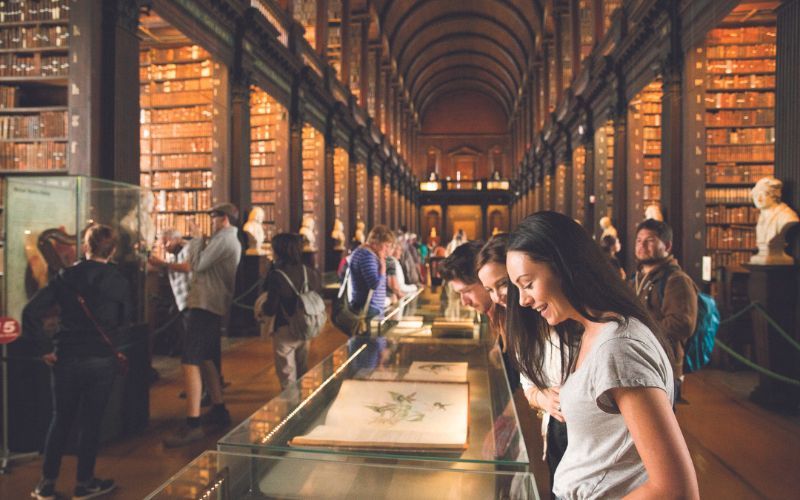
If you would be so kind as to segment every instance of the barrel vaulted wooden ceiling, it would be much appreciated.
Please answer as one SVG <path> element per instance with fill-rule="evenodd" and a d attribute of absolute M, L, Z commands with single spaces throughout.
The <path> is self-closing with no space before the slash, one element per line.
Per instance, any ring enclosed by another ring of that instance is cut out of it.
<path fill-rule="evenodd" d="M 419 117 L 424 116 L 426 110 L 436 99 L 453 92 L 467 90 L 483 94 L 498 103 L 509 117 L 512 115 L 536 52 L 541 43 L 542 24 L 545 13 L 552 9 L 553 0 L 403 0 L 377 0 L 376 5 L 380 24 L 391 54 Z"/>

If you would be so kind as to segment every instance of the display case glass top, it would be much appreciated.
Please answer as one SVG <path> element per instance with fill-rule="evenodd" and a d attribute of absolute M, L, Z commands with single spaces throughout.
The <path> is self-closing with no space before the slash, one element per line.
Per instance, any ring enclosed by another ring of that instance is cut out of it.
<path fill-rule="evenodd" d="M 273 457 L 206 451 L 154 492 L 146 499 L 213 498 L 223 500 L 249 498 L 357 498 L 381 499 L 504 498 L 539 499 L 532 474 L 525 472 L 499 472 L 491 474 L 475 471 L 433 469 L 423 467 L 393 466 L 335 461 L 294 457 Z"/>
<path fill-rule="evenodd" d="M 501 355 L 492 342 L 486 340 L 381 336 L 352 338 L 277 397 L 270 401 L 218 442 L 219 450 L 271 455 L 313 456 L 352 462 L 417 465 L 425 467 L 496 471 L 529 471 L 529 461 Z"/>

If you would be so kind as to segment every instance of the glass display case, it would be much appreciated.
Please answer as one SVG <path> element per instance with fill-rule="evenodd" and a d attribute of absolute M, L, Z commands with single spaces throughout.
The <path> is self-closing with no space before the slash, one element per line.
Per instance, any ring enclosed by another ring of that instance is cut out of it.
<path fill-rule="evenodd" d="M 489 472 L 506 471 L 529 472 L 529 461 L 500 352 L 489 341 L 470 339 L 438 339 L 411 337 L 355 337 L 335 351 L 298 381 L 257 411 L 218 442 L 218 450 L 268 455 L 318 457 L 342 462 L 400 464 L 439 468 L 456 468 Z"/>
<path fill-rule="evenodd" d="M 209 451 L 202 454 L 150 495 L 146 499 L 220 499 L 312 498 L 427 499 L 496 498 L 539 499 L 532 474 L 525 472 L 500 472 L 489 474 L 477 471 L 447 470 L 408 466 L 389 466 L 377 464 L 349 463 L 289 456 L 271 457 Z"/>
<path fill-rule="evenodd" d="M 120 243 L 113 258 L 132 286 L 138 288 L 142 281 L 144 260 L 141 256 L 149 250 L 148 243 L 155 240 L 155 227 L 151 217 L 142 215 L 153 209 L 152 193 L 137 186 L 80 176 L 11 176 L 6 179 L 5 211 L 4 274 L 5 315 L 20 319 L 22 309 L 35 292 L 46 285 L 49 279 L 61 269 L 81 258 L 80 241 L 82 231 L 92 223 L 107 224 L 119 232 Z M 134 291 L 134 297 L 141 296 Z"/>

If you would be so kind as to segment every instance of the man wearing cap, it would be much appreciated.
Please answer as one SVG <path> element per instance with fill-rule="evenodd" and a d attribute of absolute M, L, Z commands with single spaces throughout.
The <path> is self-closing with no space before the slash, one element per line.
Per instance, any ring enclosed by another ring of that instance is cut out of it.
<path fill-rule="evenodd" d="M 201 368 L 204 372 L 213 407 L 203 418 L 203 423 L 220 428 L 230 424 L 230 416 L 223 402 L 219 373 L 212 360 L 219 347 L 223 317 L 228 312 L 233 296 L 236 271 L 241 255 L 241 245 L 237 236 L 238 209 L 234 204 L 224 203 L 214 206 L 210 211 L 213 235 L 210 239 L 194 238 L 190 243 L 189 260 L 183 263 L 192 274 L 184 317 L 186 334 L 182 364 L 186 394 L 187 416 L 185 425 L 180 428 L 176 434 L 163 440 L 166 447 L 178 447 L 201 439 L 206 435 L 201 425 L 200 408 L 202 385 Z"/>

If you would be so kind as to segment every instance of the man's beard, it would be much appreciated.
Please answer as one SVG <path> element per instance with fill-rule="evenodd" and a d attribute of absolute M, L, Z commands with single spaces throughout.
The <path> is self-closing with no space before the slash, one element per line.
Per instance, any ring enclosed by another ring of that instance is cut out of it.
<path fill-rule="evenodd" d="M 637 265 L 655 265 L 663 263 L 668 260 L 670 256 L 668 255 L 661 257 L 652 257 L 644 259 L 637 259 Z"/>

